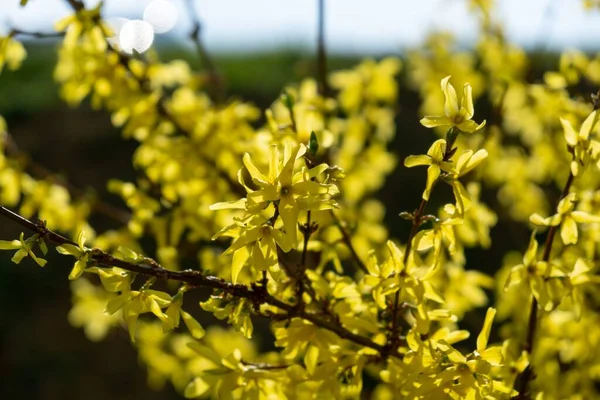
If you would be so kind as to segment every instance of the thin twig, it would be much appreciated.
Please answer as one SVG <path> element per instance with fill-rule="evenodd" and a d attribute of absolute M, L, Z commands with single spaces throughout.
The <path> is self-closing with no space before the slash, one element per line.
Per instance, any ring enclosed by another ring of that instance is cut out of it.
<path fill-rule="evenodd" d="M 327 96 L 331 93 L 327 81 L 327 61 L 325 39 L 325 0 L 318 0 L 318 16 L 317 49 L 317 71 L 319 86 L 320 95 Z"/>
<path fill-rule="evenodd" d="M 409 259 L 410 254 L 412 250 L 412 243 L 420 227 L 425 220 L 425 210 L 428 203 L 427 199 L 422 198 L 419 206 L 412 216 L 412 224 L 403 257 L 403 263 L 406 265 Z M 400 289 L 395 294 L 392 315 L 392 325 L 388 342 L 389 351 L 394 354 L 397 346 L 398 334 L 398 316 L 401 307 L 400 298 Z M 446 135 L 446 146 L 443 157 L 442 162 L 449 162 L 456 150 L 454 144 L 458 134 L 454 127 L 451 127 Z M 431 186 L 431 192 L 440 179 L 439 176 Z"/>
<path fill-rule="evenodd" d="M 66 0 L 73 10 L 77 12 L 82 10 L 85 8 L 84 3 L 80 0 Z"/>
<path fill-rule="evenodd" d="M 367 274 L 369 273 L 367 268 L 363 261 L 360 258 L 352 243 L 350 235 L 342 224 L 342 223 L 333 210 L 330 210 L 330 214 L 333 219 L 336 226 L 337 226 L 341 233 L 343 242 L 351 253 L 355 263 L 363 272 Z"/>
<path fill-rule="evenodd" d="M 309 209 L 307 212 L 307 220 L 305 225 L 301 229 L 303 236 L 303 249 L 301 254 L 301 258 L 300 269 L 298 272 L 297 293 L 297 304 L 302 305 L 303 303 L 302 297 L 304 292 L 304 284 L 306 280 L 306 263 L 308 251 L 308 244 L 313 231 L 311 223 L 311 212 Z"/>
<path fill-rule="evenodd" d="M 286 369 L 290 367 L 289 365 L 278 365 L 263 363 L 257 363 L 247 362 L 243 360 L 241 362 L 244 366 L 250 368 L 248 369 L 267 370 L 281 370 Z"/>
<path fill-rule="evenodd" d="M 234 284 L 218 277 L 205 275 L 202 271 L 194 270 L 173 271 L 166 269 L 153 259 L 145 258 L 141 261 L 131 262 L 117 258 L 99 248 L 93 248 L 88 254 L 91 262 L 104 267 L 116 267 L 146 276 L 186 283 L 191 287 L 204 287 L 221 290 L 235 297 L 248 299 L 254 304 L 267 304 L 278 308 L 286 314 L 282 315 L 287 319 L 298 318 L 308 321 L 319 327 L 337 334 L 340 338 L 348 340 L 358 345 L 376 350 L 383 355 L 387 351 L 385 347 L 372 341 L 368 338 L 354 333 L 345 328 L 338 323 L 321 318 L 318 314 L 313 313 L 284 302 L 271 295 L 262 286 L 252 285 Z M 67 244 L 78 246 L 75 242 L 49 229 L 42 223 L 35 223 L 0 205 L 0 214 L 39 235 L 45 241 L 56 246 Z"/>
<path fill-rule="evenodd" d="M 534 347 L 534 343 L 538 322 L 538 303 L 536 297 L 532 296 L 530 311 L 529 315 L 526 339 L 523 345 L 523 350 L 529 355 L 531 355 Z M 518 400 L 527 400 L 531 398 L 528 387 L 530 382 L 534 376 L 534 372 L 531 362 L 517 379 L 517 384 L 519 395 L 515 398 Z M 548 231 L 545 242 L 542 258 L 542 262 L 549 262 L 555 236 L 561 224 L 555 226 L 551 226 Z M 566 197 L 569 193 L 575 177 L 571 171 L 558 201 L 559 202 Z"/>
<path fill-rule="evenodd" d="M 212 88 L 211 92 L 213 100 L 218 103 L 222 103 L 225 98 L 225 88 L 223 80 L 212 58 L 208 52 L 201 38 L 202 26 L 193 0 L 185 0 L 184 3 L 187 8 L 192 24 L 192 30 L 189 35 L 195 46 L 201 62 L 207 70 L 209 78 Z"/>
<path fill-rule="evenodd" d="M 9 31 L 8 36 L 12 37 L 17 35 L 34 37 L 38 39 L 55 38 L 60 38 L 65 36 L 65 32 L 47 32 L 29 31 L 18 28 L 13 28 Z"/>

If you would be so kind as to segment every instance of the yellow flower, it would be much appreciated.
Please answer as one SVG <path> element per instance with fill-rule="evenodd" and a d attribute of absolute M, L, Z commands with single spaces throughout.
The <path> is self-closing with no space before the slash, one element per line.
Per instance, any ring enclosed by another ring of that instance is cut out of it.
<path fill-rule="evenodd" d="M 590 140 L 589 136 L 595 127 L 599 117 L 597 110 L 594 110 L 586 119 L 581 126 L 579 132 L 576 132 L 570 122 L 563 118 L 559 118 L 563 127 L 565 138 L 568 144 L 573 150 L 573 159 L 570 166 L 572 174 L 576 177 L 579 173 L 581 168 L 585 169 L 589 166 L 590 162 L 597 162 L 600 157 L 600 143 L 594 140 Z"/>
<path fill-rule="evenodd" d="M 463 96 L 460 103 L 460 108 L 455 88 L 449 83 L 450 75 L 441 80 L 441 87 L 445 97 L 445 116 L 427 116 L 419 122 L 426 127 L 431 128 L 441 126 L 453 126 L 466 133 L 473 133 L 484 127 L 486 122 L 485 120 L 479 125 L 470 119 L 474 116 L 474 109 L 472 95 L 472 88 L 468 83 L 464 85 L 464 89 Z"/>
<path fill-rule="evenodd" d="M 427 180 L 426 187 L 423 193 L 422 197 L 424 200 L 428 200 L 433 186 L 439 177 L 442 171 L 450 172 L 452 168 L 451 163 L 443 159 L 446 151 L 446 141 L 443 139 L 439 139 L 432 144 L 427 153 L 427 155 L 408 156 L 405 160 L 404 164 L 408 168 L 425 165 L 429 165 L 427 173 Z"/>
<path fill-rule="evenodd" d="M 282 251 L 287 252 L 291 250 L 292 246 L 288 236 L 281 230 L 274 228 L 264 216 L 260 215 L 256 215 L 246 220 L 236 219 L 234 223 L 225 227 L 213 237 L 213 240 L 221 236 L 229 236 L 234 238 L 233 242 L 223 254 L 233 254 L 232 265 L 232 282 L 236 283 L 239 274 L 248 259 L 252 256 L 252 262 L 253 268 L 259 271 L 264 271 L 269 270 L 273 273 L 279 272 L 278 261 L 278 254 L 277 247 L 281 248 Z"/>
<path fill-rule="evenodd" d="M 336 204 L 332 197 L 339 192 L 336 185 L 316 182 L 312 179 L 321 174 L 330 167 L 325 164 L 321 164 L 309 170 L 305 168 L 298 172 L 294 173 L 294 162 L 306 153 L 306 147 L 302 145 L 293 150 L 291 142 L 285 142 L 283 155 L 283 159 L 280 158 L 280 152 L 275 144 L 270 147 L 268 173 L 263 173 L 247 152 L 243 158 L 243 163 L 251 177 L 253 184 L 257 186 L 257 190 L 250 188 L 244 181 L 241 173 L 238 174 L 240 183 L 244 186 L 248 193 L 246 203 L 243 199 L 235 202 L 215 204 L 209 208 L 213 210 L 232 208 L 244 208 L 251 214 L 256 214 L 264 210 L 272 203 L 276 203 L 279 214 L 283 222 L 286 235 L 295 247 L 297 240 L 297 223 L 300 210 L 323 210 L 335 208 Z"/>
<path fill-rule="evenodd" d="M 577 243 L 578 237 L 578 232 L 577 223 L 587 223 L 600 222 L 600 216 L 595 216 L 583 211 L 574 211 L 576 197 L 576 193 L 570 193 L 558 203 L 557 213 L 549 217 L 545 218 L 536 213 L 530 216 L 530 221 L 534 224 L 540 226 L 556 226 L 561 225 L 560 230 L 561 239 L 565 245 Z"/>
<path fill-rule="evenodd" d="M 15 70 L 19 68 L 27 53 L 23 45 L 9 36 L 7 37 L 0 38 L 0 73 L 6 63 L 10 70 Z"/>
<path fill-rule="evenodd" d="M 474 153 L 472 150 L 468 150 L 462 153 L 456 163 L 456 167 L 451 174 L 451 183 L 456 201 L 456 210 L 460 216 L 464 215 L 465 211 L 469 209 L 471 202 L 468 192 L 459 180 L 462 177 L 470 172 L 480 164 L 489 155 L 485 149 L 481 149 Z"/>

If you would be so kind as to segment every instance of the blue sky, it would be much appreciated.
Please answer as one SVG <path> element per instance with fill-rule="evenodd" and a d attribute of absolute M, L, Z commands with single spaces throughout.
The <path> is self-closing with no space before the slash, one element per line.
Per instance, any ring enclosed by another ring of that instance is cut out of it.
<path fill-rule="evenodd" d="M 327 41 L 331 52 L 374 53 L 394 52 L 420 43 L 428 31 L 435 29 L 446 29 L 454 32 L 466 45 L 474 38 L 476 26 L 474 18 L 467 13 L 467 0 L 327 0 Z M 196 0 L 195 5 L 204 27 L 204 38 L 210 51 L 252 51 L 289 46 L 310 48 L 314 44 L 316 21 L 316 0 Z M 544 45 L 554 49 L 577 48 L 600 49 L 600 11 L 584 12 L 581 0 L 497 0 L 499 17 L 505 24 L 507 36 L 512 40 L 529 47 Z M 10 25 L 37 30 L 51 29 L 52 22 L 70 12 L 63 0 L 32 0 L 24 10 L 18 6 L 19 0 L 0 0 L 0 30 Z M 106 17 L 141 18 L 144 8 L 151 0 L 106 0 Z M 176 28 L 170 35 L 183 38 L 191 26 L 181 0 L 172 0 L 182 10 Z M 97 0 L 89 0 L 87 4 L 94 4 Z"/>

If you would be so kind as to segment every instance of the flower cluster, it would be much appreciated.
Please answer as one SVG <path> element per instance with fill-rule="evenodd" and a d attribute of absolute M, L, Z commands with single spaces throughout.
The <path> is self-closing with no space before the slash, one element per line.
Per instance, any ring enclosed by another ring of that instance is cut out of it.
<path fill-rule="evenodd" d="M 287 86 L 265 112 L 246 102 L 225 99 L 216 76 L 192 70 L 184 60 L 161 62 L 152 50 L 145 58 L 131 57 L 109 44 L 114 33 L 103 19 L 103 2 L 91 10 L 72 0 L 74 12 L 55 26 L 63 34 L 55 74 L 62 98 L 73 107 L 88 99 L 94 108 L 106 110 L 125 137 L 138 143 L 132 157 L 139 177 L 132 181 L 110 180 L 107 189 L 121 198 L 126 211 L 111 208 L 47 174 L 39 177 L 11 140 L 4 119 L 0 119 L 0 213 L 33 233 L 0 242 L 0 249 L 13 252 L 12 262 L 23 265 L 30 260 L 44 268 L 50 246 L 70 259 L 73 300 L 69 320 L 95 342 L 103 339 L 112 328 L 125 327 L 148 371 L 149 384 L 157 389 L 168 382 L 187 398 L 361 398 L 371 391 L 374 398 L 438 399 L 577 399 L 598 397 L 600 319 L 597 264 L 600 235 L 600 142 L 598 136 L 598 94 L 588 103 L 573 95 L 585 83 L 600 84 L 600 60 L 575 51 L 562 54 L 556 71 L 547 71 L 542 83 L 528 83 L 525 51 L 509 43 L 494 17 L 491 0 L 469 2 L 479 22 L 480 38 L 473 51 L 453 52 L 450 34 L 434 34 L 420 51 L 410 51 L 406 63 L 392 57 L 377 61 L 369 59 L 352 68 Z M 376 196 L 400 158 L 390 149 L 397 131 L 398 73 L 406 67 L 408 85 L 421 95 L 422 135 L 431 142 L 428 151 L 403 158 L 405 168 L 423 166 L 424 188 L 413 209 L 399 212 L 407 237 L 393 238 L 384 222 L 386 207 Z M 500 270 L 492 277 L 493 259 L 476 258 L 481 249 L 505 245 L 490 232 L 497 223 L 510 224 L 519 251 L 505 253 Z M 0 40 L 0 67 L 18 68 L 26 54 L 15 31 Z M 121 228 L 97 233 L 88 221 L 99 213 L 119 221 Z M 270 351 L 260 351 L 256 338 L 269 332 L 274 341 Z M 194 307 L 189 292 L 204 290 L 202 301 Z M 496 288 L 496 304 L 488 307 L 490 290 Z M 214 318 L 230 325 L 228 331 L 216 326 Z M 267 319 L 269 327 L 254 322 Z"/>

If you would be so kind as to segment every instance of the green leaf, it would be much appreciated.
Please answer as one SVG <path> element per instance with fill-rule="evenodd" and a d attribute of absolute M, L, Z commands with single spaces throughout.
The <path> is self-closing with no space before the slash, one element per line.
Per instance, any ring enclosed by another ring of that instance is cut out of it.
<path fill-rule="evenodd" d="M 28 2 L 30 0 L 20 0 L 20 4 L 21 6 L 25 6 Z"/>
<path fill-rule="evenodd" d="M 317 153 L 319 148 L 318 140 L 316 135 L 314 131 L 311 131 L 308 148 L 310 153 L 315 157 Z"/>
<path fill-rule="evenodd" d="M 46 255 L 48 251 L 48 248 L 46 242 L 42 239 L 41 238 L 38 242 L 40 249 L 44 255 Z"/>
<path fill-rule="evenodd" d="M 288 110 L 292 110 L 293 107 L 295 102 L 294 97 L 287 91 L 285 89 L 281 96 L 281 100 Z"/>

